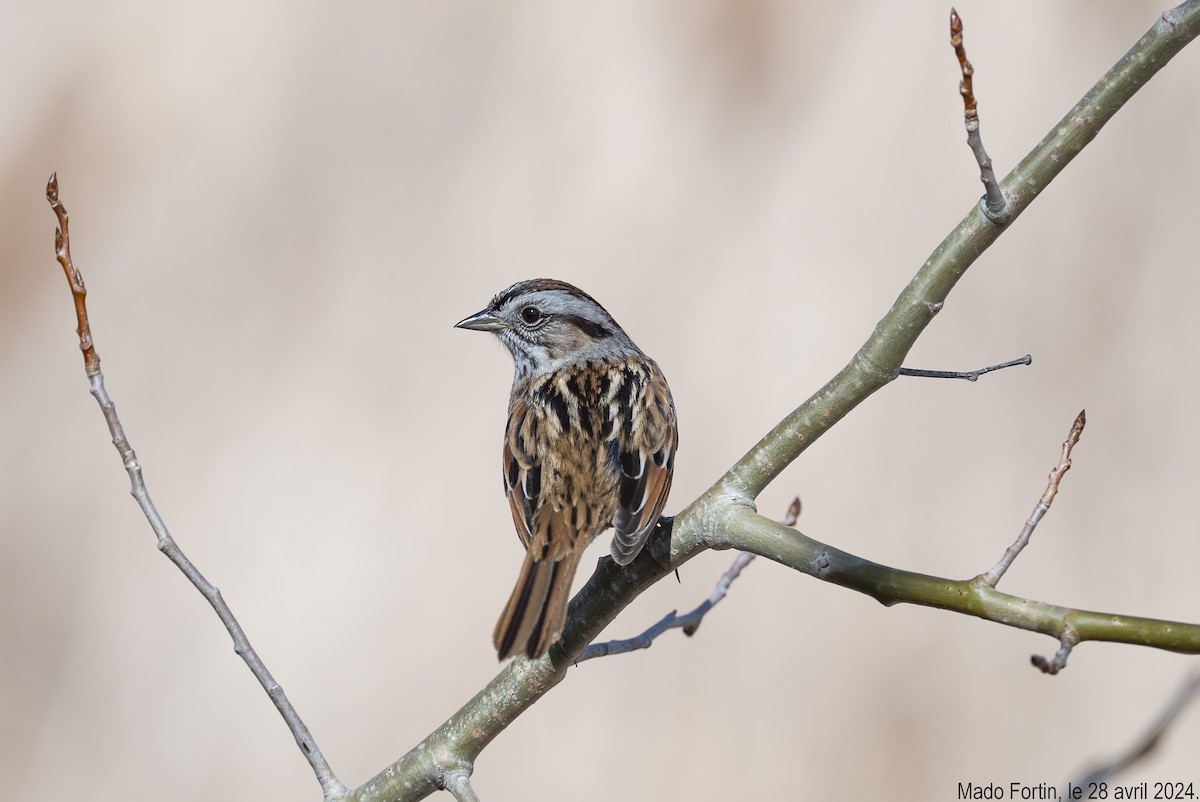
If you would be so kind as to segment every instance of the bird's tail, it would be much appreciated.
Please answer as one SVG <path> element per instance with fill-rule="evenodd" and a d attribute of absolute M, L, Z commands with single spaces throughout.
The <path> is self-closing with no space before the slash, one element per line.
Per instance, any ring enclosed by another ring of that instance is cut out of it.
<path fill-rule="evenodd" d="M 521 653 L 532 659 L 544 655 L 552 644 L 560 638 L 565 622 L 572 583 L 583 549 L 569 549 L 558 559 L 543 557 L 533 548 L 527 551 L 515 588 L 495 628 L 493 639 L 500 661 Z"/>

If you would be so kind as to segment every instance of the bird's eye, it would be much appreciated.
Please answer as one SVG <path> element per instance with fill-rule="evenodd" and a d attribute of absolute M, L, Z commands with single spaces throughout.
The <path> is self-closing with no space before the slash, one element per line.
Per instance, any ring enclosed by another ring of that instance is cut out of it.
<path fill-rule="evenodd" d="M 521 317 L 524 322 L 529 325 L 533 325 L 539 322 L 542 318 L 542 314 L 538 308 L 534 306 L 528 306 L 521 310 Z"/>

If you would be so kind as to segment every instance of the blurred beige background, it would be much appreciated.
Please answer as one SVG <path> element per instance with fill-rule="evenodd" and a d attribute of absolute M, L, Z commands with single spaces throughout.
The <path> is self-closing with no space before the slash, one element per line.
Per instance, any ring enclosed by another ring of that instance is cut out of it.
<path fill-rule="evenodd" d="M 670 511 L 678 510 L 847 360 L 923 260 L 982 193 L 964 136 L 945 3 L 629 2 L 625 3 L 5 3 L 0 35 L 4 108 L 0 242 L 0 449 L 0 761 L 10 799 L 318 799 L 318 788 L 278 716 L 240 661 L 211 610 L 156 550 L 85 384 L 67 289 L 52 255 L 53 218 L 42 197 L 47 175 L 58 170 L 107 380 L 157 502 L 181 545 L 223 592 L 344 781 L 356 786 L 416 743 L 496 673 L 489 634 L 520 560 L 500 486 L 497 457 L 512 364 L 498 343 L 450 327 L 512 281 L 546 274 L 591 291 L 666 370 L 680 410 L 681 446 Z M 869 558 L 910 569 L 962 578 L 989 568 L 1025 521 L 1074 415 L 1086 405 L 1090 423 L 1057 504 L 1001 588 L 1066 605 L 1195 621 L 1200 619 L 1195 348 L 1200 167 L 1200 44 L 1156 77 L 965 278 L 911 356 L 911 366 L 966 369 L 1032 352 L 1035 364 L 978 382 L 897 381 L 810 449 L 761 498 L 760 509 L 779 515 L 799 492 L 804 532 Z M 1051 639 L 929 609 L 881 607 L 865 597 L 757 560 L 693 640 L 671 632 L 649 651 L 585 664 L 480 757 L 474 785 L 485 800 L 954 799 L 957 782 L 1062 782 L 1092 760 L 1119 751 L 1157 712 L 1196 659 L 1131 647 L 1084 644 L 1054 679 L 1030 668 L 1028 655 L 1055 651 Z M 981 2 L 961 2 L 989 151 L 1005 173 L 1152 22 L 1163 2 Z M 670 609 L 696 605 L 732 559 L 707 554 L 641 598 L 610 629 L 614 638 L 636 633 Z M 1200 709 L 1127 779 L 1199 781 Z"/>

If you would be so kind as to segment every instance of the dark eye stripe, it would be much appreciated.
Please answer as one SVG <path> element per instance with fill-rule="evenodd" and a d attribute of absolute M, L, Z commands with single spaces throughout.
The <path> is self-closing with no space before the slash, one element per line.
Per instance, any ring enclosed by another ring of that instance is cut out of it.
<path fill-rule="evenodd" d="M 562 319 L 572 324 L 587 336 L 594 340 L 600 340 L 612 336 L 613 332 L 602 324 L 576 315 L 563 315 Z"/>

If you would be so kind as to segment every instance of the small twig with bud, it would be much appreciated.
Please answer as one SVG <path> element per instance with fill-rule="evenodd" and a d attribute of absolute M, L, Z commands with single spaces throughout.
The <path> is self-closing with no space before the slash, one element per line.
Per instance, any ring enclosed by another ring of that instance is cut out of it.
<path fill-rule="evenodd" d="M 56 172 L 50 176 L 47 186 L 47 198 L 56 216 L 58 223 L 55 236 L 55 256 L 63 268 L 72 292 L 77 318 L 77 331 L 84 360 L 86 375 L 90 378 L 100 373 L 100 359 L 94 347 L 86 307 L 86 285 L 80 272 L 74 267 L 70 251 L 69 226 L 69 217 L 65 208 L 59 199 Z"/>
<path fill-rule="evenodd" d="M 710 595 L 696 608 L 681 616 L 673 610 L 648 629 L 633 638 L 590 644 L 573 659 L 576 664 L 585 660 L 649 648 L 660 635 L 671 629 L 682 629 L 685 635 L 692 636 L 698 629 L 705 615 L 725 597 L 731 585 L 756 555 L 742 551 L 718 581 Z M 792 528 L 797 522 L 801 507 L 800 498 L 796 497 L 791 503 L 781 523 Z"/>
<path fill-rule="evenodd" d="M 1008 548 L 1000 560 L 987 572 L 979 577 L 980 581 L 994 588 L 1022 551 L 1028 544 L 1036 527 L 1048 511 L 1056 496 L 1063 477 L 1071 467 L 1071 451 L 1078 442 L 1086 423 L 1086 411 L 1082 409 L 1074 421 L 1067 437 L 1063 443 L 1059 462 L 1050 472 L 1046 487 L 1014 543 Z"/>
<path fill-rule="evenodd" d="M 1015 366 L 1030 365 L 1032 361 L 1032 356 L 1028 354 L 1022 357 L 1002 363 L 970 371 L 963 372 L 919 369 L 901 367 L 898 371 L 898 375 L 906 376 L 934 378 L 962 379 L 973 382 L 977 381 L 979 377 L 987 373 Z"/>
<path fill-rule="evenodd" d="M 673 610 L 648 629 L 633 638 L 590 644 L 573 659 L 576 664 L 591 659 L 649 648 L 660 635 L 671 629 L 682 629 L 686 635 L 691 636 L 698 628 L 703 618 L 726 594 L 733 581 L 738 577 L 745 566 L 754 559 L 755 555 L 741 552 L 727 571 L 723 574 L 710 596 L 696 608 L 682 616 Z"/>
<path fill-rule="evenodd" d="M 1155 750 L 1172 724 L 1196 697 L 1200 695 L 1200 671 L 1195 671 L 1177 690 L 1146 733 L 1125 752 L 1113 759 L 1093 768 L 1081 777 L 1071 782 L 1077 787 L 1086 788 L 1093 784 L 1105 782 L 1143 759 Z"/>
<path fill-rule="evenodd" d="M 1086 411 L 1082 409 L 1074 421 L 1066 439 L 1063 443 L 1059 462 L 1050 472 L 1046 487 L 1014 543 L 1007 549 L 999 561 L 987 572 L 977 577 L 976 582 L 994 589 L 1000 580 L 1029 543 L 1038 524 L 1048 511 L 1056 496 L 1062 479 L 1071 466 L 1071 452 L 1079 440 L 1086 423 Z M 1060 647 L 1053 658 L 1048 659 L 1040 655 L 1031 655 L 1030 662 L 1044 673 L 1053 675 L 1065 668 L 1071 651 L 1081 641 L 1078 632 L 1067 623 L 1060 635 Z"/>
<path fill-rule="evenodd" d="M 71 258 L 68 214 L 60 199 L 57 179 L 54 173 L 48 181 L 46 195 L 58 221 L 55 238 L 56 255 L 65 272 L 74 299 L 80 343 L 92 394 L 100 405 L 114 443 L 131 481 L 131 491 L 157 538 L 159 550 L 177 566 L 211 605 L 233 639 L 235 651 L 247 664 L 281 714 L 321 785 L 326 800 L 344 796 L 348 791 L 336 776 L 284 692 L 258 656 L 218 589 L 207 581 L 176 544 L 151 499 L 144 481 L 141 465 L 125 434 L 113 403 L 107 394 L 99 357 L 92 340 L 86 305 L 86 288 L 81 274 L 74 266 Z"/>
<path fill-rule="evenodd" d="M 1008 201 L 1001 189 L 993 168 L 993 164 L 983 145 L 980 132 L 980 122 L 973 87 L 973 67 L 967 59 L 963 42 L 963 27 L 961 18 L 953 7 L 950 14 L 951 43 L 958 59 L 962 75 L 959 89 L 964 105 L 964 121 L 968 136 L 968 142 L 980 170 L 980 177 L 986 191 L 983 206 L 986 216 L 994 222 L 1005 223 L 1012 217 Z"/>
<path fill-rule="evenodd" d="M 1029 662 L 1044 673 L 1051 675 L 1055 675 L 1066 666 L 1068 658 L 1074 646 L 1078 644 L 1080 640 L 1078 633 L 1068 625 L 1060 638 L 1060 646 L 1053 658 L 1048 659 L 1040 655 L 1032 655 Z"/>

